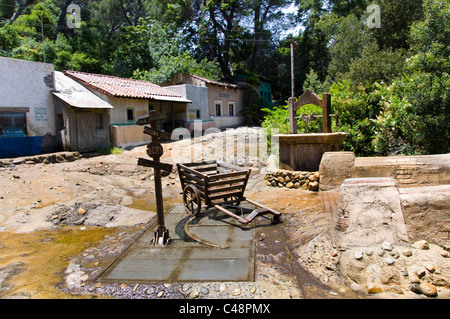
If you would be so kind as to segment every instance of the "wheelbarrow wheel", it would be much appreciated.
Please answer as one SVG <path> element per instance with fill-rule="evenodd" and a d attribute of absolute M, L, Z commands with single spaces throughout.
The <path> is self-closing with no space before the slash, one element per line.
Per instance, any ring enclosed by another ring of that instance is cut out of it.
<path fill-rule="evenodd" d="M 196 215 L 200 214 L 201 206 L 201 198 L 198 189 L 193 185 L 190 184 L 186 185 L 183 191 L 183 200 L 186 210 L 189 214 Z"/>

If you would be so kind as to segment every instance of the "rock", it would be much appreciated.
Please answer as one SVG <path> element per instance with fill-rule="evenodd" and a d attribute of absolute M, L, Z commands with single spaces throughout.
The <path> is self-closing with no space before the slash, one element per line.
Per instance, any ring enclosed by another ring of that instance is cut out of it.
<path fill-rule="evenodd" d="M 80 215 L 84 215 L 86 213 L 86 209 L 84 207 L 80 207 L 78 210 L 78 214 Z"/>
<path fill-rule="evenodd" d="M 367 292 L 371 294 L 374 294 L 383 292 L 383 291 L 382 287 L 375 283 L 370 283 L 370 282 L 366 284 L 367 290 Z"/>
<path fill-rule="evenodd" d="M 242 291 L 240 288 L 237 288 L 233 290 L 232 294 L 233 296 L 237 296 L 241 295 Z"/>
<path fill-rule="evenodd" d="M 423 294 L 429 297 L 433 297 L 437 295 L 437 289 L 434 285 L 427 283 L 422 283 L 421 285 L 420 283 L 420 288 Z"/>
<path fill-rule="evenodd" d="M 441 256 L 445 258 L 446 258 L 450 257 L 450 253 L 449 252 L 445 250 L 441 250 L 440 253 Z"/>
<path fill-rule="evenodd" d="M 357 250 L 354 254 L 355 259 L 357 260 L 361 260 L 363 256 L 362 252 L 358 251 Z"/>
<path fill-rule="evenodd" d="M 319 179 L 319 172 L 315 172 L 315 173 L 309 176 L 308 179 L 311 181 L 318 181 Z"/>
<path fill-rule="evenodd" d="M 150 295 L 154 293 L 155 293 L 156 290 L 155 289 L 153 286 L 150 286 L 148 289 L 147 287 L 146 294 Z"/>
<path fill-rule="evenodd" d="M 367 249 L 366 248 L 365 253 L 367 256 L 371 256 L 373 254 L 373 250 L 369 249 Z"/>
<path fill-rule="evenodd" d="M 285 179 L 281 176 L 280 176 L 277 178 L 278 182 L 279 183 L 284 184 L 285 183 Z"/>
<path fill-rule="evenodd" d="M 227 287 L 225 283 L 220 283 L 219 286 L 219 292 L 222 293 L 226 292 L 227 288 Z"/>
<path fill-rule="evenodd" d="M 411 283 L 410 286 L 410 290 L 415 293 L 418 294 L 422 294 L 422 291 L 420 285 L 417 283 Z"/>
<path fill-rule="evenodd" d="M 403 250 L 402 253 L 404 256 L 408 257 L 412 256 L 412 253 L 411 249 L 407 248 Z"/>
<path fill-rule="evenodd" d="M 288 182 L 286 185 L 287 188 L 293 188 L 294 186 L 295 185 L 291 182 Z"/>
<path fill-rule="evenodd" d="M 394 247 L 394 245 L 390 242 L 383 242 L 381 246 L 382 249 L 388 251 L 392 251 Z"/>
<path fill-rule="evenodd" d="M 385 252 L 383 252 L 385 251 L 380 249 L 378 250 L 377 251 L 377 255 L 381 257 L 383 256 Z"/>
<path fill-rule="evenodd" d="M 390 252 L 390 255 L 394 258 L 396 259 L 399 258 L 400 255 L 399 255 L 398 251 L 394 250 Z"/>
<path fill-rule="evenodd" d="M 209 289 L 205 287 L 201 287 L 201 289 L 200 289 L 202 294 L 205 295 L 207 295 L 209 293 Z"/>
<path fill-rule="evenodd" d="M 200 297 L 200 292 L 197 290 L 192 290 L 189 294 L 189 298 L 195 299 L 196 298 Z"/>
<path fill-rule="evenodd" d="M 389 265 L 390 265 L 394 264 L 394 260 L 392 258 L 388 257 L 385 259 L 385 262 Z"/>
<path fill-rule="evenodd" d="M 252 295 L 253 294 L 256 293 L 257 289 L 257 287 L 256 286 L 252 286 L 249 291 Z"/>
<path fill-rule="evenodd" d="M 386 291 L 391 292 L 398 294 L 404 294 L 404 293 L 401 287 L 397 285 L 393 285 L 389 286 L 386 290 Z"/>
<path fill-rule="evenodd" d="M 419 240 L 421 241 L 417 241 L 411 245 L 413 246 L 412 247 L 416 248 L 417 249 L 424 250 L 429 249 L 429 246 L 427 241 L 425 240 Z"/>
<path fill-rule="evenodd" d="M 308 186 L 308 190 L 315 191 L 317 191 L 319 186 L 319 183 L 316 181 L 312 181 L 314 182 L 310 182 Z"/>
<path fill-rule="evenodd" d="M 426 272 L 426 271 L 425 267 L 419 266 L 415 268 L 414 269 L 415 274 L 417 274 L 420 278 L 424 276 L 425 276 Z"/>
<path fill-rule="evenodd" d="M 158 298 L 160 298 L 164 296 L 165 295 L 165 291 L 163 290 L 162 290 L 158 292 L 156 296 Z"/>
<path fill-rule="evenodd" d="M 184 285 L 183 283 L 182 290 L 184 292 L 185 292 L 191 288 L 192 286 L 193 285 L 189 283 L 185 283 Z"/>
<path fill-rule="evenodd" d="M 436 269 L 434 265 L 432 264 L 426 264 L 425 267 L 430 273 L 432 273 L 436 271 Z"/>
<path fill-rule="evenodd" d="M 415 274 L 413 274 L 409 276 L 409 281 L 412 285 L 414 283 L 416 284 L 420 284 L 420 278 Z"/>

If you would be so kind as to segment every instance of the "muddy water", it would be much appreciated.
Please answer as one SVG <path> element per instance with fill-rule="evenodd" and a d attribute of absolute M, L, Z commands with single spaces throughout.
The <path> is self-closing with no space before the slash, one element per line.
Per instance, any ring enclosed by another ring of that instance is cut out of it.
<path fill-rule="evenodd" d="M 117 230 L 97 227 L 65 227 L 60 229 L 48 231 L 37 231 L 30 233 L 20 233 L 0 232 L 0 279 L 0 298 L 28 298 L 51 299 L 84 297 L 89 299 L 93 296 L 76 296 L 62 293 L 54 285 L 61 280 L 64 272 L 72 257 L 91 247 L 96 245 L 108 235 Z"/>

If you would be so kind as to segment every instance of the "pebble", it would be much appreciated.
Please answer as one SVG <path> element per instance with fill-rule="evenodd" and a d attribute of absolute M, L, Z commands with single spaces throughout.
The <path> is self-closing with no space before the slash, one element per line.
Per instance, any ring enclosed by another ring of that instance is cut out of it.
<path fill-rule="evenodd" d="M 371 282 L 367 283 L 367 289 L 368 293 L 372 294 L 381 293 L 383 291 L 382 287 L 378 285 L 375 283 L 369 283 Z"/>
<path fill-rule="evenodd" d="M 189 297 L 195 299 L 193 298 L 198 298 L 200 296 L 200 292 L 196 290 L 194 290 L 189 293 Z"/>
<path fill-rule="evenodd" d="M 417 249 L 424 250 L 429 249 L 429 246 L 427 241 L 425 240 L 419 240 L 412 244 L 412 248 L 413 247 Z"/>
<path fill-rule="evenodd" d="M 147 294 L 150 295 L 154 293 L 155 293 L 155 288 L 151 286 L 152 287 L 149 287 L 146 291 Z"/>
<path fill-rule="evenodd" d="M 207 295 L 209 293 L 209 289 L 205 287 L 202 287 L 201 289 L 201 293 L 205 295 Z"/>
<path fill-rule="evenodd" d="M 78 214 L 80 215 L 84 215 L 86 212 L 85 208 L 84 207 L 80 207 L 78 210 Z"/>
<path fill-rule="evenodd" d="M 358 260 L 362 259 L 363 255 L 362 252 L 358 251 L 357 250 L 354 254 L 355 259 Z"/>
<path fill-rule="evenodd" d="M 408 257 L 412 256 L 412 253 L 411 249 L 407 248 L 403 250 L 402 253 L 404 256 Z"/>
<path fill-rule="evenodd" d="M 373 250 L 369 249 L 367 249 L 366 248 L 365 253 L 367 256 L 371 256 L 373 254 Z"/>
<path fill-rule="evenodd" d="M 191 288 L 192 286 L 193 285 L 189 283 L 185 283 L 184 285 L 183 283 L 182 290 L 184 292 L 185 292 Z"/>
<path fill-rule="evenodd" d="M 158 298 L 160 298 L 164 296 L 165 295 L 165 291 L 163 290 L 162 290 L 158 292 L 156 296 Z"/>
<path fill-rule="evenodd" d="M 256 292 L 257 288 L 256 286 L 252 286 L 249 291 L 252 295 L 253 294 Z"/>
<path fill-rule="evenodd" d="M 440 253 L 442 257 L 446 258 L 450 257 L 450 253 L 449 252 L 445 250 L 441 250 Z"/>
<path fill-rule="evenodd" d="M 434 285 L 427 283 L 422 283 L 421 285 L 420 283 L 420 288 L 423 294 L 429 297 L 432 297 L 437 295 L 437 289 Z"/>
<path fill-rule="evenodd" d="M 394 250 L 390 252 L 390 254 L 392 257 L 397 259 L 397 257 L 398 259 L 400 255 L 399 255 L 398 251 Z"/>
<path fill-rule="evenodd" d="M 420 278 L 415 274 L 413 274 L 409 276 L 409 281 L 411 284 L 416 283 L 414 284 L 419 284 L 420 282 Z"/>
<path fill-rule="evenodd" d="M 417 294 L 421 294 L 422 292 L 420 285 L 417 283 L 411 283 L 410 286 L 410 290 L 415 293 Z"/>
<path fill-rule="evenodd" d="M 432 273 L 436 271 L 436 269 L 434 265 L 432 264 L 426 264 L 425 267 L 430 273 Z"/>
<path fill-rule="evenodd" d="M 397 285 L 393 285 L 389 286 L 386 290 L 386 291 L 391 292 L 398 294 L 404 294 L 404 293 L 401 287 Z"/>
<path fill-rule="evenodd" d="M 384 254 L 384 250 L 379 249 L 377 252 L 378 256 L 382 257 Z"/>
<path fill-rule="evenodd" d="M 385 260 L 388 265 L 392 265 L 394 262 L 395 261 L 391 258 L 389 257 L 388 256 Z"/>
<path fill-rule="evenodd" d="M 242 291 L 240 288 L 237 288 L 233 290 L 232 294 L 233 296 L 237 296 L 241 295 Z"/>
<path fill-rule="evenodd" d="M 219 286 L 219 292 L 222 293 L 226 292 L 227 288 L 227 287 L 225 283 L 220 283 Z"/>
<path fill-rule="evenodd" d="M 388 251 L 392 251 L 394 247 L 392 243 L 388 242 L 383 242 L 381 246 L 382 249 Z"/>

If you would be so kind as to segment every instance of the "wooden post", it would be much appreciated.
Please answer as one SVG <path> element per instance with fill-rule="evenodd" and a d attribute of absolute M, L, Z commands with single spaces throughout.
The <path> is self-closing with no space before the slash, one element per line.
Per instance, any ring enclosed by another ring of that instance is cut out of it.
<path fill-rule="evenodd" d="M 289 107 L 289 133 L 292 134 L 297 134 L 297 129 L 295 103 L 295 97 L 291 97 L 288 99 Z"/>
<path fill-rule="evenodd" d="M 323 93 L 322 100 L 321 104 L 323 112 L 323 132 L 326 133 L 332 133 L 331 124 L 330 113 L 331 115 L 331 94 L 329 93 Z"/>
<path fill-rule="evenodd" d="M 291 58 L 291 97 L 295 97 L 295 85 L 294 60 L 294 43 L 291 35 L 290 40 Z"/>

